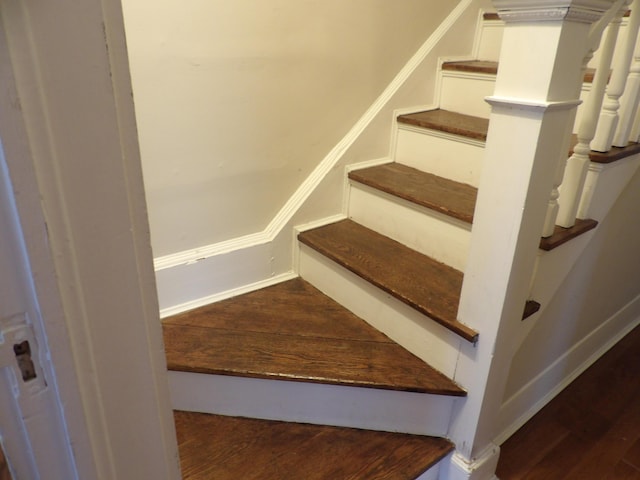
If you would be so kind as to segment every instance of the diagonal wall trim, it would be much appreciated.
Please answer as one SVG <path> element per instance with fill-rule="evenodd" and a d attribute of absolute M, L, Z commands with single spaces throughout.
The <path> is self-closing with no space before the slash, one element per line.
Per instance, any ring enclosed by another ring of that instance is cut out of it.
<path fill-rule="evenodd" d="M 189 265 L 210 257 L 240 250 L 272 241 L 276 236 L 287 224 L 323 179 L 376 116 L 398 91 L 406 81 L 427 57 L 445 34 L 449 30 L 468 7 L 472 4 L 473 0 L 461 0 L 457 5 L 408 62 L 372 105 L 338 144 L 327 155 L 300 186 L 263 231 L 239 237 L 225 241 L 197 248 L 159 257 L 154 260 L 154 268 L 158 271 L 182 265 Z"/>

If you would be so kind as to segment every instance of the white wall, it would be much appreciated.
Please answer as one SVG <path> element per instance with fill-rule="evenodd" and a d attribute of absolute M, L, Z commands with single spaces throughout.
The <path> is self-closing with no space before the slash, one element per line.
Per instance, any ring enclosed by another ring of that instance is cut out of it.
<path fill-rule="evenodd" d="M 262 231 L 304 179 L 355 123 L 457 2 L 434 0 L 406 0 L 391 2 L 384 0 L 197 0 L 193 2 L 125 0 L 123 5 L 155 258 Z"/>
<path fill-rule="evenodd" d="M 638 205 L 640 205 L 640 170 L 633 177 L 607 216 L 598 226 L 591 241 L 514 357 L 505 394 L 500 429 L 505 437 L 540 408 L 617 340 L 618 338 L 640 321 L 640 224 L 637 220 Z"/>

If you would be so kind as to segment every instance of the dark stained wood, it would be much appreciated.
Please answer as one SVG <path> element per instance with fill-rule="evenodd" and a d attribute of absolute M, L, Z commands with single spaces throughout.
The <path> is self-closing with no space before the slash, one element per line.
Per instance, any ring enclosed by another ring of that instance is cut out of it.
<path fill-rule="evenodd" d="M 168 368 L 177 371 L 355 386 L 456 396 L 464 396 L 466 392 L 444 375 L 404 349 L 301 279 L 295 279 L 281 284 L 227 300 L 170 318 L 163 322 L 164 337 Z"/>
<path fill-rule="evenodd" d="M 501 480 L 520 479 L 570 480 L 595 479 L 601 480 L 640 479 L 640 326 L 635 329 L 562 392 L 508 440 L 502 445 L 497 475 Z"/>
<path fill-rule="evenodd" d="M 350 220 L 346 220 L 304 232 L 297 237 L 301 242 L 312 248 L 422 313 L 471 342 L 476 342 L 478 333 L 456 319 L 463 276 L 461 272 L 414 251 L 399 243 L 364 227 Z"/>
<path fill-rule="evenodd" d="M 9 470 L 9 467 L 5 457 L 4 454 L 2 447 L 0 445 L 0 480 L 12 480 L 12 476 Z"/>
<path fill-rule="evenodd" d="M 474 60 L 469 61 L 460 61 L 444 62 L 442 65 L 442 70 L 449 71 L 460 71 L 493 75 L 496 75 L 498 70 L 498 61 Z"/>
<path fill-rule="evenodd" d="M 550 237 L 542 238 L 539 245 L 542 250 L 548 251 L 552 250 L 574 238 L 587 232 L 593 229 L 597 226 L 598 222 L 591 219 L 576 219 L 576 223 L 573 227 L 567 228 L 556 226 L 554 232 Z"/>
<path fill-rule="evenodd" d="M 183 480 L 303 480 L 414 480 L 454 449 L 452 444 L 444 439 L 431 437 L 333 427 L 231 417 L 176 411 L 175 418 Z"/>
<path fill-rule="evenodd" d="M 471 60 L 467 61 L 463 61 L 443 62 L 442 69 L 446 71 L 460 71 L 492 75 L 496 75 L 498 70 L 499 65 L 497 61 L 477 60 Z M 595 69 L 591 68 L 586 68 L 583 81 L 586 83 L 592 83 L 595 75 Z"/>
<path fill-rule="evenodd" d="M 612 147 L 609 152 L 598 152 L 592 151 L 590 154 L 590 160 L 595 163 L 608 164 L 628 157 L 640 153 L 640 143 L 631 142 L 625 147 Z"/>
<path fill-rule="evenodd" d="M 472 223 L 477 193 L 477 189 L 472 186 L 447 179 L 397 163 L 392 163 L 353 171 L 348 174 L 350 179 L 393 195 L 468 223 Z"/>
<path fill-rule="evenodd" d="M 485 12 L 483 15 L 483 19 L 486 21 L 492 21 L 501 20 L 499 14 L 496 12 Z"/>
<path fill-rule="evenodd" d="M 401 123 L 417 126 L 423 128 L 433 129 L 447 133 L 463 136 L 482 141 L 486 141 L 489 120 L 482 118 L 449 111 L 440 109 L 426 111 L 410 114 L 400 115 L 397 120 Z"/>
<path fill-rule="evenodd" d="M 532 300 L 528 300 L 525 305 L 525 307 L 523 315 L 522 320 L 524 320 L 531 316 L 539 311 L 541 307 L 540 303 L 537 302 Z"/>

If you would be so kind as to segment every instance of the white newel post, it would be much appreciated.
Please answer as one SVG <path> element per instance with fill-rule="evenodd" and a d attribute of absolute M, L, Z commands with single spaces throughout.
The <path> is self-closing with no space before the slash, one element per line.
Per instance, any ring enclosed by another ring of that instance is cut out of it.
<path fill-rule="evenodd" d="M 448 434 L 458 448 L 440 477 L 449 480 L 483 480 L 493 478 L 500 449 L 492 442 L 497 434 L 495 430 L 516 338 L 528 294 L 540 237 L 559 159 L 566 156 L 567 125 L 574 117 L 582 82 L 582 62 L 587 52 L 590 28 L 613 4 L 613 0 L 492 0 L 505 24 L 499 71 L 494 96 L 487 99 L 492 107 L 483 168 L 473 225 L 471 249 L 465 275 L 458 318 L 480 332 L 477 345 L 466 344 L 462 347 L 455 380 L 468 389 L 468 397 L 457 402 Z"/>

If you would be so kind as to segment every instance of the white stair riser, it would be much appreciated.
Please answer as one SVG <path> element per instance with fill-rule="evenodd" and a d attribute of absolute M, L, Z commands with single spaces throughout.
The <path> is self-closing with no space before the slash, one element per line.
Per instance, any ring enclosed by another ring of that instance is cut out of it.
<path fill-rule="evenodd" d="M 170 371 L 169 383 L 172 408 L 178 410 L 234 416 L 286 421 L 438 436 L 446 435 L 455 398 L 443 396 L 397 391 L 319 384 Z"/>
<path fill-rule="evenodd" d="M 484 153 L 484 142 L 474 140 L 454 135 L 444 134 L 440 132 L 403 125 L 399 125 L 394 161 L 402 164 L 449 179 L 478 187 L 482 168 L 482 161 Z"/>
<path fill-rule="evenodd" d="M 300 245 L 299 262 L 299 270 L 301 277 L 385 334 L 397 343 L 436 369 L 450 377 L 455 373 L 461 340 L 459 336 L 440 325 L 388 294 L 305 245 Z"/>
<path fill-rule="evenodd" d="M 504 23 L 499 20 L 486 20 L 482 23 L 482 27 L 478 33 L 478 47 L 477 58 L 483 60 L 498 61 L 499 59 L 503 35 Z"/>
<path fill-rule="evenodd" d="M 442 70 L 441 75 L 440 108 L 446 110 L 484 118 L 489 118 L 491 111 L 490 105 L 484 99 L 493 94 L 495 86 L 495 75 L 480 74 L 474 73 Z"/>
<path fill-rule="evenodd" d="M 491 111 L 489 104 L 485 101 L 486 97 L 492 95 L 495 87 L 495 76 L 491 75 L 443 70 L 441 74 L 440 108 L 446 110 L 484 118 L 489 118 Z M 591 84 L 584 84 L 581 93 L 580 98 L 584 103 L 587 99 L 591 88 Z M 580 123 L 582 109 L 579 105 L 573 130 L 576 133 Z"/>
<path fill-rule="evenodd" d="M 353 181 L 350 189 L 349 204 L 349 217 L 361 224 L 428 256 L 459 270 L 464 271 L 471 237 L 471 225 L 461 221 L 358 183 Z"/>

